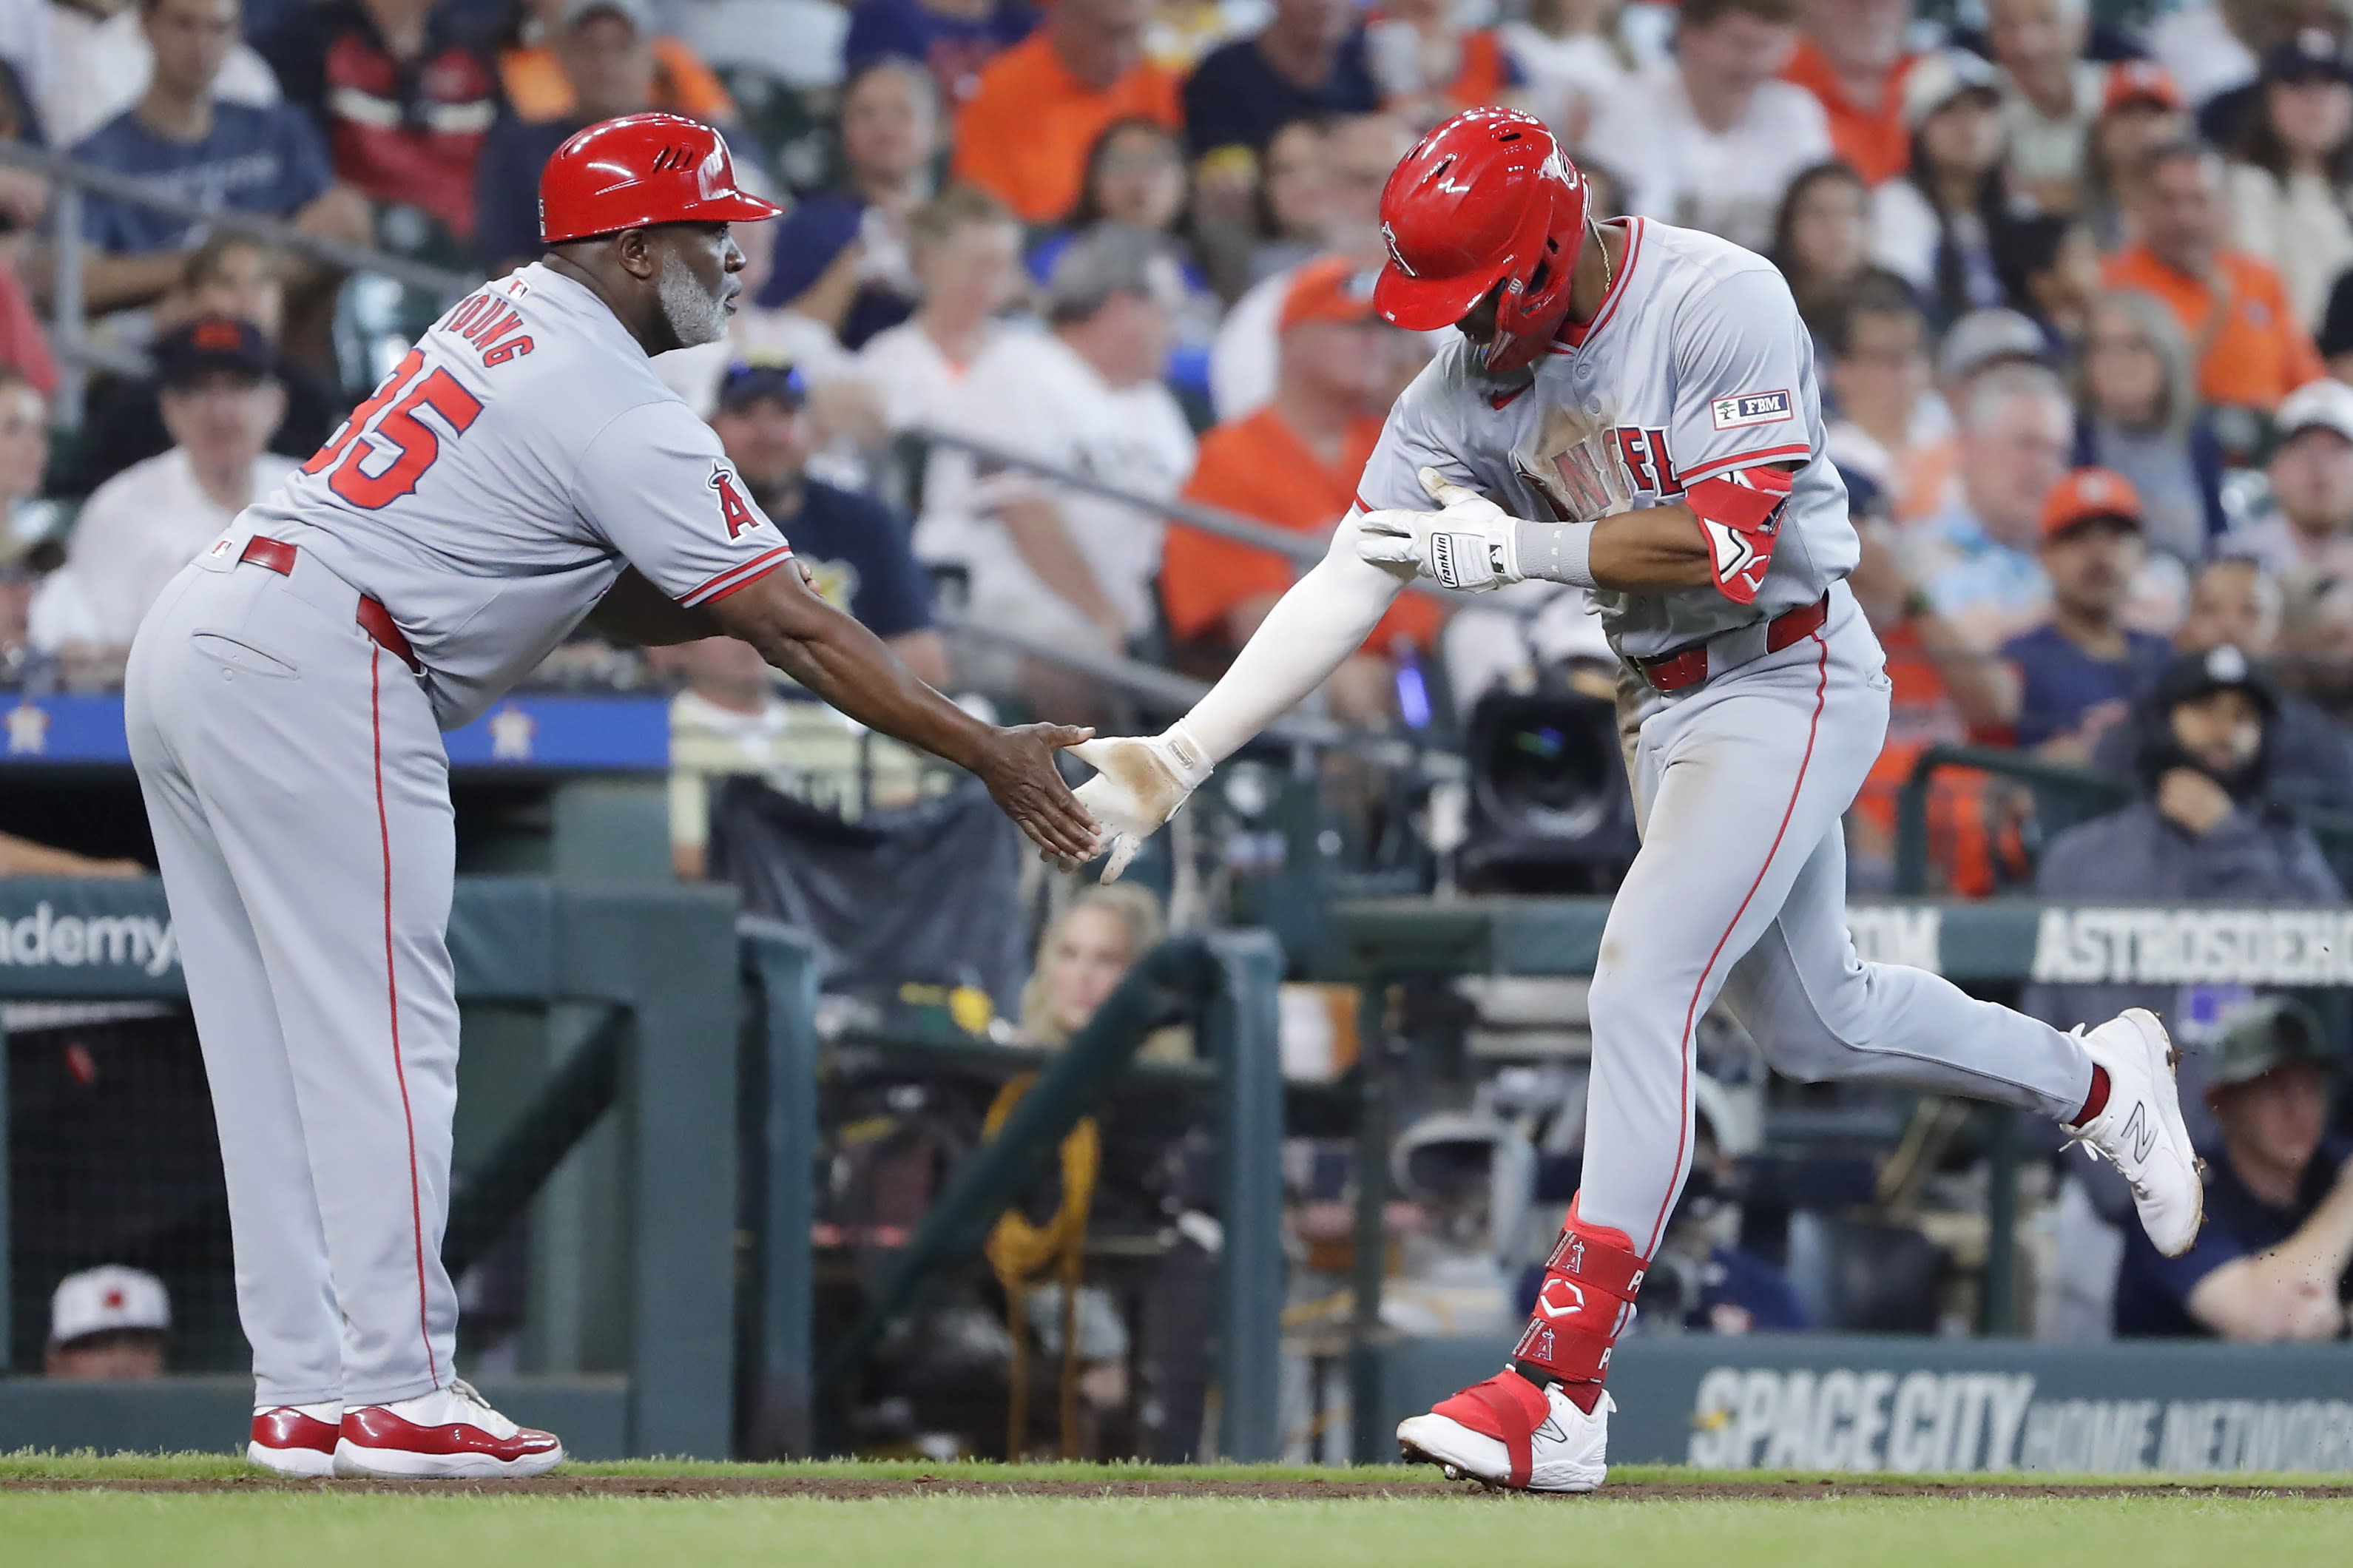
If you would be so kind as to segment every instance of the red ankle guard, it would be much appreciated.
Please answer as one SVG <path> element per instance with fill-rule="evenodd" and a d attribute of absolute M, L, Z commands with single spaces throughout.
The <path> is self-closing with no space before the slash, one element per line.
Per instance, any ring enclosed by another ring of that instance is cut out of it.
<path fill-rule="evenodd" d="M 1614 1341 L 1627 1325 L 1648 1264 L 1631 1249 L 1630 1238 L 1622 1231 L 1587 1225 L 1578 1217 L 1574 1204 L 1550 1258 L 1529 1324 L 1514 1352 L 1514 1359 L 1569 1383 L 1599 1383 L 1605 1378 Z"/>

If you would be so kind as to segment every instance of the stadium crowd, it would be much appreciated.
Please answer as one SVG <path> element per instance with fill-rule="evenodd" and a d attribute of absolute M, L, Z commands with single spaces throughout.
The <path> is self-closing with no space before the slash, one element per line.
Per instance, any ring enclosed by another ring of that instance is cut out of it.
<path fill-rule="evenodd" d="M 2329 368 L 2353 366 L 2353 5 L 2295 0 L 2094 15 L 2085 0 L 2001 0 L 1929 18 L 1904 0 L 14 0 L 0 8 L 0 134 L 310 234 L 494 275 L 533 255 L 536 170 L 565 134 L 597 117 L 661 107 L 721 123 L 790 216 L 748 233 L 753 286 L 728 342 L 668 361 L 836 592 L 945 680 L 1050 716 L 1111 718 L 1115 694 L 1069 668 L 932 633 L 933 604 L 1071 649 L 1216 674 L 1293 576 L 1291 562 L 1170 522 L 1150 504 L 1181 497 L 1314 539 L 1345 510 L 1386 407 L 1431 349 L 1369 314 L 1381 181 L 1417 132 L 1461 106 L 1505 102 L 1543 115 L 1620 210 L 1724 233 L 1773 258 L 1815 331 L 1835 457 L 1871 542 L 1855 585 L 1895 658 L 1899 713 L 1880 774 L 1853 823 L 1858 880 L 1883 885 L 1893 858 L 1895 790 L 1923 747 L 1968 740 L 2133 776 L 2158 731 L 2146 702 L 2168 656 L 2230 645 L 2265 668 L 2280 732 L 2234 797 L 2334 812 L 2353 806 L 2353 762 L 2335 717 L 2353 697 L 2353 396 Z M 56 193 L 38 175 L 0 167 L 0 402 L 6 405 L 0 655 L 17 677 L 102 687 L 173 563 L 320 440 L 434 305 L 360 288 L 318 262 L 102 195 L 79 201 L 79 290 L 98 341 L 149 352 L 151 375 L 97 374 L 67 429 L 35 416 L 60 374 L 40 323 L 57 289 Z M 1370 730 L 1421 724 L 1432 671 L 1455 713 L 1594 642 L 1576 605 L 1457 616 L 1419 596 L 1404 602 L 1326 693 L 1333 716 Z M 2029 881 L 2036 844 L 2016 790 L 1948 771 L 1933 794 L 1934 866 L 1947 890 L 1977 895 Z M 910 462 L 910 431 L 972 442 Z M 1082 476 L 1136 500 L 1058 484 L 1025 464 Z"/>
<path fill-rule="evenodd" d="M 1857 886 L 1891 885 L 1900 787 L 1927 747 L 1972 742 L 2128 782 L 2137 804 L 2066 826 L 2025 785 L 1978 770 L 1939 772 L 1928 802 L 1936 891 L 2337 901 L 2353 810 L 2353 0 L 2190 0 L 2160 13 L 2083 0 L 1992 0 L 1935 11 L 1892 0 L 0 0 L 0 136 L 322 237 L 490 276 L 534 256 L 537 171 L 562 139 L 597 118 L 659 107 L 723 126 L 744 172 L 791 210 L 739 236 L 752 260 L 729 341 L 662 361 L 826 591 L 932 680 L 1043 718 L 1117 721 L 1116 688 L 1003 642 L 942 635 L 956 616 L 1060 649 L 1213 677 L 1293 579 L 1293 562 L 1169 520 L 1162 502 L 1202 503 L 1320 542 L 1345 510 L 1389 405 L 1434 348 L 1371 314 L 1381 184 L 1419 132 L 1462 107 L 1507 103 L 1543 117 L 1617 212 L 1719 232 L 1771 258 L 1813 331 L 1830 440 L 1866 544 L 1852 585 L 1890 651 L 1896 713 L 1883 758 L 1851 824 Z M 60 192 L 25 168 L 0 163 L 0 675 L 10 684 L 100 689 L 116 680 L 132 628 L 175 568 L 319 443 L 438 306 L 278 248 L 99 195 L 79 200 L 79 247 L 59 247 Z M 921 802 L 946 788 L 934 765 L 783 691 L 740 645 L 664 649 L 641 673 L 676 684 L 674 847 L 681 875 L 703 874 L 712 831 L 706 778 L 753 772 L 844 816 Z M 1344 725 L 1403 733 L 1607 654 L 1575 593 L 1531 584 L 1497 607 L 1406 597 L 1322 697 Z M 2200 1305 L 2197 1279 L 2133 1257 L 2119 1320 L 2273 1338 L 2316 1331 L 2309 1303 Z M 75 259 L 91 339 L 146 355 L 147 374 L 99 373 L 65 424 L 50 341 L 61 258 Z M 2203 1089 L 2233 1150 L 2258 1144 L 2251 1085 L 2315 1050 L 2243 1040 Z M 2290 1171 L 2245 1178 L 2245 1230 L 2283 1236 L 2309 1146 Z M 613 658 L 562 650 L 546 678 L 611 677 Z M 2046 994 L 2063 1023 L 2115 1010 Z"/>

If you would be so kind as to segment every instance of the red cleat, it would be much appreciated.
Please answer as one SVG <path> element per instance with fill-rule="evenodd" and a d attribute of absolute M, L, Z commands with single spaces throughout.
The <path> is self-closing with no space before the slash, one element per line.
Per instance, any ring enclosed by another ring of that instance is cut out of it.
<path fill-rule="evenodd" d="M 555 1468 L 565 1458 L 560 1441 L 551 1433 L 520 1426 L 491 1406 L 469 1384 L 462 1381 L 410 1399 L 346 1410 L 334 1452 L 334 1473 L 340 1476 L 408 1479 L 493 1479 L 537 1476 Z"/>
<path fill-rule="evenodd" d="M 290 1478 L 325 1478 L 334 1474 L 334 1458 L 339 1436 L 340 1404 L 323 1404 L 301 1406 L 285 1405 L 257 1411 L 253 1415 L 248 1449 L 248 1461 L 259 1468 Z"/>

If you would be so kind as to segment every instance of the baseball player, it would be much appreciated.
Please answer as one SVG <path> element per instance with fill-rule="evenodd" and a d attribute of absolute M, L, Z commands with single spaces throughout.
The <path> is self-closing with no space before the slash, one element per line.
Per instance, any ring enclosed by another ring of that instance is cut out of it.
<path fill-rule="evenodd" d="M 1622 661 L 1620 701 L 1643 845 L 1613 903 L 1590 987 L 1593 1048 L 1583 1177 L 1511 1365 L 1398 1428 L 1404 1454 L 1501 1487 L 1582 1492 L 1605 1479 L 1609 1362 L 1686 1176 L 1692 1150 L 1694 1025 L 1721 994 L 1778 1069 L 1802 1080 L 1852 1078 L 2039 1110 L 2124 1170 L 2151 1239 L 2168 1256 L 2190 1247 L 2201 1217 L 2201 1188 L 2176 1097 L 2169 1041 L 2153 1016 L 2136 1010 L 2087 1033 L 2063 1034 L 1915 970 L 1861 963 L 1845 931 L 1841 817 L 1882 746 L 1890 700 L 1882 653 L 1843 579 L 1858 557 L 1841 479 L 1826 458 L 1810 338 L 1779 275 L 1759 257 L 1714 237 L 1639 218 L 1594 223 L 1586 184 L 1536 119 L 1482 109 L 1454 117 L 1426 136 L 1388 178 L 1381 206 L 1389 254 L 1374 295 L 1382 315 L 1409 330 L 1455 324 L 1461 334 L 1399 398 L 1328 555 L 1282 599 L 1221 681 L 1184 720 L 1157 738 L 1090 742 L 1076 752 L 1101 770 L 1078 794 L 1109 832 L 1110 874 L 1236 749 L 1332 673 L 1416 573 L 1473 592 L 1535 576 L 1591 592 Z"/>
<path fill-rule="evenodd" d="M 725 142 L 704 124 L 646 113 L 589 126 L 558 149 L 541 179 L 542 260 L 480 289 L 449 310 L 295 478 L 248 510 L 173 582 L 142 625 L 128 664 L 126 715 L 214 1097 L 231 1212 L 241 1321 L 253 1350 L 258 1394 L 248 1457 L 279 1473 L 427 1477 L 536 1475 L 563 1458 L 554 1436 L 516 1426 L 454 1374 L 457 1299 L 438 1258 L 447 1208 L 459 1025 L 447 935 L 455 851 L 442 731 L 472 721 L 584 620 L 649 644 L 733 634 L 854 719 L 970 768 L 1044 851 L 1085 853 L 1096 832 L 1054 773 L 1052 753 L 1085 731 L 984 725 L 913 678 L 875 637 L 812 592 L 706 426 L 657 376 L 649 356 L 723 338 L 744 261 L 728 226 L 774 217 L 780 209 L 738 190 Z"/>

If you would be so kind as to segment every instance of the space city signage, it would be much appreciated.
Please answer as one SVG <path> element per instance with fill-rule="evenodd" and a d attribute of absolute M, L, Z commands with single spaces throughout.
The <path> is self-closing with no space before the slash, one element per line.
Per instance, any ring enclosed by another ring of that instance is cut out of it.
<path fill-rule="evenodd" d="M 1794 1333 L 1733 1336 L 1638 1333 L 1618 1342 L 1611 1363 L 1610 1459 L 1622 1464 L 1689 1464 L 1708 1468 L 1931 1475 L 2022 1471 L 2048 1474 L 2211 1473 L 2353 1474 L 2353 1344 L 2231 1345 L 2201 1341 L 2124 1341 L 2087 1343 Z M 1383 1351 L 1384 1427 L 1488 1373 L 1512 1349 L 1508 1339 L 1400 1339 Z"/>
<path fill-rule="evenodd" d="M 1718 1366 L 1703 1374 L 1694 1395 L 1685 1459 L 1705 1468 L 1944 1473 L 2020 1470 L 2071 1473 L 2353 1472 L 2353 1398 L 2053 1398 L 2039 1395 L 2037 1375 L 1864 1366 L 1821 1369 Z"/>

